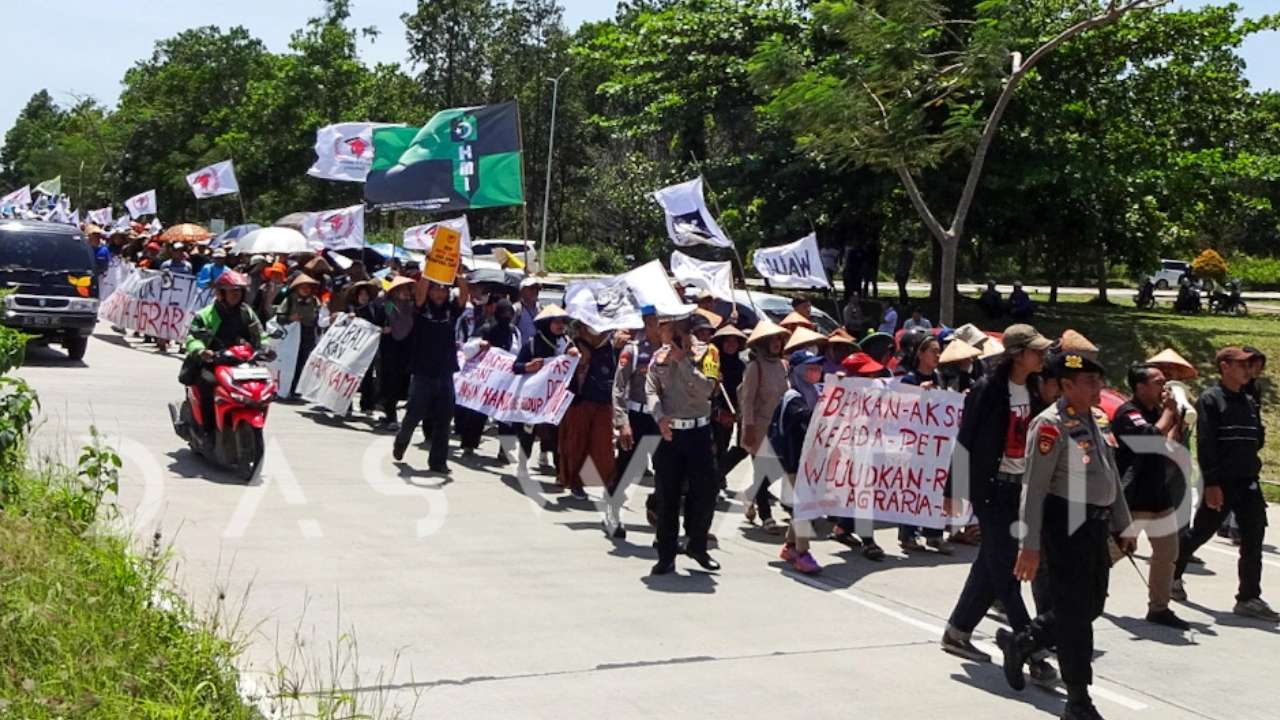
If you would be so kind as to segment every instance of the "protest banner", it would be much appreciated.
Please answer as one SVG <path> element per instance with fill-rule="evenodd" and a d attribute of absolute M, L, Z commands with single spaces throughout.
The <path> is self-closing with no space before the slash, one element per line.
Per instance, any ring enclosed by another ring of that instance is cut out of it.
<path fill-rule="evenodd" d="M 110 324 L 163 340 L 180 341 L 184 339 L 195 313 L 212 302 L 212 290 L 198 288 L 196 276 L 186 274 L 134 268 L 118 285 L 100 306 L 99 316 Z"/>
<path fill-rule="evenodd" d="M 951 391 L 927 390 L 904 384 L 877 380 L 828 376 L 810 423 L 803 448 L 795 484 L 795 518 L 805 520 L 826 516 L 861 518 L 933 528 L 944 528 L 943 496 L 962 413 L 963 395 Z"/>
<path fill-rule="evenodd" d="M 275 350 L 276 358 L 267 365 L 278 385 L 276 397 L 289 399 L 293 379 L 296 369 L 297 356 L 300 350 L 301 324 L 297 322 L 292 322 L 282 327 L 273 320 L 267 326 L 266 331 L 273 336 L 278 331 L 283 331 L 283 336 L 268 341 L 267 346 Z"/>
<path fill-rule="evenodd" d="M 815 235 L 811 234 L 798 241 L 785 245 L 769 248 L 762 248 L 755 251 L 753 263 L 757 271 L 775 287 L 790 289 L 809 289 L 830 287 L 822 262 Z"/>
<path fill-rule="evenodd" d="M 352 400 L 377 352 L 381 331 L 378 327 L 353 315 L 342 314 L 321 338 L 306 362 L 296 388 L 298 395 L 339 415 L 345 414 Z"/>
<path fill-rule="evenodd" d="M 99 277 L 99 294 L 100 304 L 106 302 L 128 276 L 130 272 L 130 266 L 117 256 L 112 255 L 107 270 Z"/>
<path fill-rule="evenodd" d="M 424 275 L 430 281 L 444 285 L 454 285 L 461 257 L 461 233 L 454 229 L 442 225 L 436 229 L 432 246 L 428 254 Z"/>
<path fill-rule="evenodd" d="M 564 355 L 548 358 L 540 370 L 532 375 L 512 375 L 512 369 L 516 355 L 491 347 L 484 354 L 467 361 L 460 372 L 455 375 L 455 395 L 457 404 L 488 416 L 499 422 L 530 424 L 559 424 L 573 399 L 573 393 L 567 389 L 577 367 L 579 357 Z"/>

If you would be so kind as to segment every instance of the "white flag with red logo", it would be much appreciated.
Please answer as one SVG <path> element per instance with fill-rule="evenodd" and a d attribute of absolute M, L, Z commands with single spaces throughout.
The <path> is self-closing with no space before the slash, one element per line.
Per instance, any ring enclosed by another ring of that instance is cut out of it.
<path fill-rule="evenodd" d="M 364 204 L 346 208 L 310 213 L 301 230 L 313 247 L 336 250 L 360 248 L 364 246 Z"/>
<path fill-rule="evenodd" d="M 201 199 L 216 197 L 224 195 L 238 193 L 239 189 L 232 162 L 228 160 L 207 167 L 188 175 L 186 179 L 196 198 Z"/>
<path fill-rule="evenodd" d="M 109 228 L 113 223 L 113 215 L 111 207 L 107 207 L 96 210 L 90 211 L 87 216 L 88 221 L 103 228 Z"/>
<path fill-rule="evenodd" d="M 463 255 L 472 256 L 471 237 L 467 218 L 465 215 L 458 218 L 412 227 L 405 230 L 403 236 L 403 248 L 430 252 L 437 229 L 444 226 L 461 234 L 461 251 Z"/>
<path fill-rule="evenodd" d="M 7 195 L 0 199 L 0 207 L 17 207 L 22 208 L 29 207 L 32 203 L 32 197 L 29 184 Z"/>
<path fill-rule="evenodd" d="M 151 190 L 135 196 L 125 201 L 125 205 L 134 220 L 142 216 L 157 214 L 156 190 Z"/>
<path fill-rule="evenodd" d="M 318 129 L 315 150 L 317 157 L 315 164 L 307 171 L 310 176 L 324 179 L 353 182 L 365 182 L 374 158 L 373 133 L 376 128 L 393 126 L 385 123 L 351 122 L 332 125 Z"/>

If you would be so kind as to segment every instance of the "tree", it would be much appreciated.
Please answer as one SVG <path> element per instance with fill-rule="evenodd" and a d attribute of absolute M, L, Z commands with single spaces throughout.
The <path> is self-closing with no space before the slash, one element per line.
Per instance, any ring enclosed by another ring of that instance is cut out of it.
<path fill-rule="evenodd" d="M 865 2 L 831 0 L 814 6 L 812 53 L 776 37 L 763 44 L 752 63 L 753 79 L 770 96 L 769 111 L 791 120 L 801 147 L 836 162 L 870 165 L 896 173 L 923 222 L 940 247 L 942 258 L 940 322 L 953 323 L 957 252 L 989 152 L 1017 88 L 1050 53 L 1079 34 L 1113 24 L 1132 12 L 1151 10 L 1167 4 L 1168 0 L 1109 0 L 1104 3 L 1023 3 L 1000 0 L 942 3 L 935 0 L 872 0 Z M 938 167 L 961 152 L 973 154 L 949 224 L 945 226 L 916 181 L 915 175 Z M 1016 32 L 1030 25 L 1028 14 L 1048 12 L 1058 18 L 1061 29 L 1027 46 L 1036 48 L 1026 58 L 1010 49 L 1027 40 Z"/>
<path fill-rule="evenodd" d="M 56 104 L 47 90 L 40 90 L 33 95 L 18 116 L 13 127 L 6 133 L 4 145 L 0 150 L 0 165 L 4 165 L 0 175 L 7 189 L 3 192 L 9 192 L 9 186 L 19 186 L 44 171 L 35 164 L 34 158 L 49 152 L 53 149 L 66 118 L 64 112 Z"/>
<path fill-rule="evenodd" d="M 419 0 L 415 12 L 401 15 L 406 28 L 410 60 L 418 71 L 418 79 L 437 107 L 448 108 L 482 104 L 488 95 L 494 36 L 499 24 L 498 6 L 491 0 Z"/>

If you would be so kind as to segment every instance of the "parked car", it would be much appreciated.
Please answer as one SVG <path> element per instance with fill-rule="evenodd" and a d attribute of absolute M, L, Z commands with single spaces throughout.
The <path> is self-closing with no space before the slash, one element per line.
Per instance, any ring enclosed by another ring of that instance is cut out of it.
<path fill-rule="evenodd" d="M 514 239 L 473 239 L 471 243 L 473 254 L 476 260 L 486 260 L 497 263 L 494 252 L 497 248 L 502 248 L 527 264 L 526 271 L 531 274 L 539 274 L 543 271 L 541 258 L 538 256 L 536 243 L 532 241 L 525 241 Z"/>
<path fill-rule="evenodd" d="M 80 360 L 85 356 L 88 340 L 97 322 L 99 289 L 94 256 L 79 228 L 67 225 L 32 221 L 9 221 L 0 224 L 0 287 L 8 291 L 3 298 L 4 311 L 3 324 L 31 335 L 36 344 L 60 343 L 72 360 Z"/>
<path fill-rule="evenodd" d="M 1179 279 L 1186 273 L 1190 271 L 1190 264 L 1185 261 L 1162 259 L 1160 269 L 1148 277 L 1158 290 L 1167 290 L 1177 286 Z"/>

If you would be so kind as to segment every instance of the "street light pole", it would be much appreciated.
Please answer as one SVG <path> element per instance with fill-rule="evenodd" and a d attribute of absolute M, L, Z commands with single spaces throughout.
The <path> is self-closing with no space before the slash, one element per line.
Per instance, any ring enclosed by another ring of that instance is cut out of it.
<path fill-rule="evenodd" d="M 544 194 L 544 204 L 542 220 L 541 241 L 539 257 L 544 274 L 547 266 L 546 259 L 546 242 L 548 226 L 550 197 L 553 165 L 553 159 L 558 98 L 558 87 L 560 81 L 568 71 L 566 67 L 556 78 L 547 78 L 553 85 L 553 96 L 547 161 L 546 182 Z"/>

